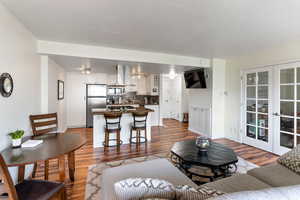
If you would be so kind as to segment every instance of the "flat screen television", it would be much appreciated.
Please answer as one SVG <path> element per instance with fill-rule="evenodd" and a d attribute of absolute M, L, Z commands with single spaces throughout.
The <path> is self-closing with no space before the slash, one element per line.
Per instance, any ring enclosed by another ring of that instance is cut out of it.
<path fill-rule="evenodd" d="M 184 72 L 184 76 L 186 85 L 186 88 L 207 88 L 205 73 L 205 69 L 195 69 L 197 70 L 193 70 Z"/>

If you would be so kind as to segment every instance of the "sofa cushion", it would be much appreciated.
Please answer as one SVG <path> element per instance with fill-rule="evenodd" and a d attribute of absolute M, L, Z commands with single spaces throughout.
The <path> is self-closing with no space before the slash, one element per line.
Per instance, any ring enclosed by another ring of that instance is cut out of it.
<path fill-rule="evenodd" d="M 287 186 L 292 185 L 296 185 L 300 184 L 300 175 L 277 163 L 276 164 L 272 164 L 267 166 L 265 166 L 258 168 L 253 169 L 248 171 L 247 174 L 248 174 L 274 187 Z"/>
<path fill-rule="evenodd" d="M 270 188 L 271 186 L 257 179 L 256 178 L 246 174 L 237 174 L 230 177 L 213 182 L 205 184 L 204 186 L 206 186 L 212 188 L 228 193 L 243 191 L 248 190 L 256 190 L 261 189 Z"/>
<path fill-rule="evenodd" d="M 116 199 L 116 195 L 114 189 L 114 185 L 115 183 L 125 179 L 134 177 L 149 178 L 149 177 L 158 179 L 162 179 L 167 181 L 174 185 L 189 185 L 196 188 L 197 186 L 186 176 L 178 169 L 166 159 L 157 159 L 138 163 L 125 165 L 118 167 L 110 168 L 103 170 L 102 178 L 101 183 L 102 188 L 101 189 L 101 199 L 106 200 L 112 200 Z"/>
<path fill-rule="evenodd" d="M 233 193 L 229 194 L 225 194 L 214 198 L 210 198 L 209 200 L 298 200 L 300 196 L 300 185 L 295 185 L 297 186 L 277 187 L 254 191 L 246 191 Z"/>
<path fill-rule="evenodd" d="M 295 148 L 281 156 L 278 160 L 278 163 L 286 167 L 295 172 L 300 174 L 300 145 L 297 145 Z"/>

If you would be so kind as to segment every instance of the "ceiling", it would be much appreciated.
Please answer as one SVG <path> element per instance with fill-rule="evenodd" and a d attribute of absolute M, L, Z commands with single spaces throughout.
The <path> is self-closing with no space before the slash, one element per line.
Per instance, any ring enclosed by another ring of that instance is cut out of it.
<path fill-rule="evenodd" d="M 193 56 L 226 58 L 232 56 L 245 55 L 258 50 L 269 48 L 300 39 L 300 0 L 158 0 L 154 1 L 148 0 L 84 0 L 79 1 L 69 0 L 0 0 L 9 9 L 29 28 L 38 39 L 54 41 L 106 46 L 118 48 L 134 49 Z"/>
<path fill-rule="evenodd" d="M 119 64 L 128 66 L 132 68 L 136 68 L 140 66 L 141 71 L 148 74 L 165 74 L 169 73 L 172 68 L 174 69 L 176 73 L 180 73 L 194 68 L 195 67 L 181 66 L 172 66 L 160 64 L 144 63 L 128 62 L 108 60 L 98 59 L 90 59 L 75 57 L 65 56 L 51 55 L 50 58 L 52 59 L 58 64 L 63 67 L 64 67 L 67 72 L 80 72 L 79 68 L 83 65 L 92 67 L 91 68 L 93 73 L 97 73 L 116 74 L 116 66 Z"/>

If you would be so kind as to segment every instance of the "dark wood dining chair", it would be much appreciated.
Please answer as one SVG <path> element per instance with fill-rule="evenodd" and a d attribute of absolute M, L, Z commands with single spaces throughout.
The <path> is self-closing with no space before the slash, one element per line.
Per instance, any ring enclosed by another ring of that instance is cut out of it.
<path fill-rule="evenodd" d="M 139 145 L 141 143 L 146 143 L 147 141 L 147 121 L 148 111 L 136 111 L 132 113 L 133 117 L 133 122 L 131 126 L 130 135 L 130 143 L 135 143 Z M 133 130 L 134 131 L 136 132 L 136 136 L 134 138 L 133 134 Z M 141 131 L 144 131 L 144 136 L 141 136 Z"/>
<path fill-rule="evenodd" d="M 58 120 L 57 113 L 50 113 L 50 114 L 30 115 L 30 119 L 32 130 L 34 136 L 42 136 L 51 133 L 57 133 L 58 127 Z M 49 176 L 49 160 L 48 160 L 44 162 L 44 176 L 45 180 L 48 180 Z M 37 163 L 35 163 L 34 166 L 34 168 L 32 176 L 35 177 L 37 167 Z"/>
<path fill-rule="evenodd" d="M 0 167 L 1 177 L 4 183 L 5 188 L 8 194 L 8 199 L 11 200 L 50 200 L 55 199 L 64 200 L 66 199 L 65 188 L 63 183 L 52 182 L 48 181 L 36 180 L 26 180 L 16 185 L 14 185 L 6 164 L 1 154 L 0 155 Z"/>
<path fill-rule="evenodd" d="M 106 123 L 104 128 L 105 130 L 105 138 L 103 144 L 103 145 L 106 151 L 107 147 L 117 146 L 117 149 L 119 152 L 121 144 L 123 143 L 121 139 L 120 140 L 121 125 L 120 125 L 122 114 L 121 112 L 112 112 L 110 113 L 105 113 L 104 115 L 105 121 Z M 116 139 L 110 139 L 110 135 L 111 133 L 115 133 L 116 135 Z M 116 141 L 116 145 L 110 145 L 111 140 L 112 141 Z"/>

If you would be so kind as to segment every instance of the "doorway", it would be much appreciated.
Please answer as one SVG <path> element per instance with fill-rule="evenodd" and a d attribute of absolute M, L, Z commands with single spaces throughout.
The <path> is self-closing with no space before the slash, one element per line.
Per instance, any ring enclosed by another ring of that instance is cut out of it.
<path fill-rule="evenodd" d="M 290 63 L 264 68 L 244 71 L 242 78 L 242 102 L 243 106 L 242 113 L 242 125 L 243 135 L 242 139 L 244 143 L 281 155 L 293 148 L 298 144 L 300 144 L 300 63 Z"/>

